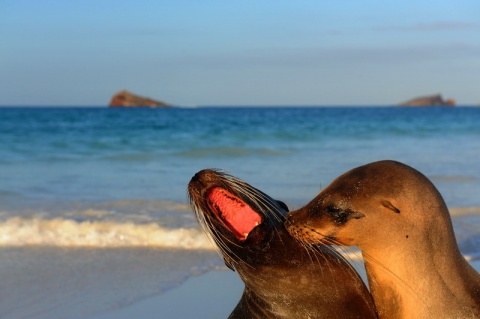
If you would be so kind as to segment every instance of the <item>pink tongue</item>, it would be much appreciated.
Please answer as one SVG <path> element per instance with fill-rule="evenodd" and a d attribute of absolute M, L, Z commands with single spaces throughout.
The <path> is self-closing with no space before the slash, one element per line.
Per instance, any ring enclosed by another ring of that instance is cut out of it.
<path fill-rule="evenodd" d="M 222 188 L 215 188 L 210 191 L 208 198 L 213 205 L 213 210 L 233 233 L 241 240 L 245 240 L 252 229 L 262 222 L 262 217 L 258 214 L 249 206 L 237 197 Z"/>

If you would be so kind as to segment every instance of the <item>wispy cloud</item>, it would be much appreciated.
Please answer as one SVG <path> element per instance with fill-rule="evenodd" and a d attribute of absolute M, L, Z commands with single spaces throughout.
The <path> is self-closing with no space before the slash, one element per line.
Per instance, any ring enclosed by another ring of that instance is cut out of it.
<path fill-rule="evenodd" d="M 436 21 L 438 22 L 424 23 L 420 23 L 411 25 L 401 26 L 381 26 L 373 27 L 373 31 L 391 31 L 412 32 L 416 32 L 423 31 L 427 32 L 446 31 L 454 31 L 469 30 L 480 29 L 480 23 L 470 23 L 451 21 Z"/>
<path fill-rule="evenodd" d="M 463 43 L 447 43 L 445 44 L 418 46 L 374 47 L 349 47 L 339 48 L 321 47 L 287 48 L 271 50 L 246 50 L 242 52 L 219 53 L 207 55 L 194 53 L 177 57 L 176 65 L 202 66 L 211 69 L 240 69 L 248 68 L 267 69 L 272 67 L 276 69 L 289 68 L 299 68 L 308 69 L 336 67 L 344 68 L 361 66 L 362 67 L 374 65 L 405 65 L 436 61 L 445 61 L 449 62 L 474 58 L 480 56 L 480 45 L 475 45 Z"/>

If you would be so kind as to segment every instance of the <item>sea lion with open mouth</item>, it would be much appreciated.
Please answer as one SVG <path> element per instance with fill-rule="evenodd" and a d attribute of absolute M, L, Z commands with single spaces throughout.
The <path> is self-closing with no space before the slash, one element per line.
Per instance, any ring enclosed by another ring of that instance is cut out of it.
<path fill-rule="evenodd" d="M 244 293 L 229 319 L 246 318 L 262 319 L 275 318 L 377 318 L 372 298 L 367 288 L 355 270 L 336 252 L 325 246 L 314 246 L 309 250 L 287 232 L 284 226 L 284 216 L 288 210 L 285 204 L 272 198 L 241 180 L 225 173 L 213 170 L 202 170 L 193 177 L 187 187 L 192 207 L 200 224 L 215 242 L 224 258 L 226 265 L 238 273 L 245 285 Z"/>
<path fill-rule="evenodd" d="M 328 243 L 359 246 L 363 254 L 369 285 L 380 318 L 480 318 L 480 276 L 467 262 L 460 253 L 455 238 L 451 220 L 446 204 L 437 189 L 423 174 L 404 164 L 393 161 L 382 161 L 372 163 L 350 170 L 336 179 L 306 206 L 287 214 L 286 227 L 292 235 L 307 243 Z"/>

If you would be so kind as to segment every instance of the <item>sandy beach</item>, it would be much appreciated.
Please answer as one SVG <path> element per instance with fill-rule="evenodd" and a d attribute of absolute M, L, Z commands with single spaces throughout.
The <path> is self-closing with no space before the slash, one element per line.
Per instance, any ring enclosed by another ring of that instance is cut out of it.
<path fill-rule="evenodd" d="M 87 318 L 92 319 L 128 319 L 132 318 L 145 319 L 161 318 L 170 319 L 178 318 L 187 319 L 222 319 L 227 318 L 238 302 L 243 292 L 244 284 L 235 272 L 228 270 L 213 270 L 200 275 L 191 277 L 179 286 L 165 293 L 145 299 L 128 306 L 112 310 L 100 315 Z M 480 216 L 480 210 L 477 206 L 467 208 L 455 208 L 451 209 L 451 213 L 452 217 L 465 216 Z M 366 280 L 366 275 L 364 271 L 362 260 L 350 260 L 364 280 Z M 475 255 L 474 260 L 469 261 L 476 270 L 480 272 L 480 258 Z"/>
<path fill-rule="evenodd" d="M 87 317 L 90 319 L 129 319 L 133 318 L 140 319 L 174 319 L 178 318 L 187 319 L 223 319 L 227 318 L 239 300 L 243 291 L 244 284 L 236 274 L 228 269 L 223 271 L 211 271 L 204 274 L 190 278 L 180 286 L 164 294 L 158 295 L 136 303 L 121 309 L 115 309 L 106 313 L 97 316 Z M 470 263 L 480 272 L 480 260 L 475 260 Z"/>
<path fill-rule="evenodd" d="M 190 278 L 180 286 L 164 294 L 154 296 L 123 308 L 115 309 L 100 315 L 87 318 L 92 319 L 129 319 L 133 318 L 142 319 L 174 319 L 178 318 L 187 319 L 223 319 L 227 318 L 239 300 L 243 291 L 244 284 L 236 274 L 228 269 L 223 271 L 211 271 L 204 274 Z M 480 260 L 475 260 L 470 263 L 480 272 Z"/>
<path fill-rule="evenodd" d="M 134 318 L 143 319 L 156 319 L 160 318 L 169 319 L 179 318 L 186 319 L 200 319 L 204 318 L 217 319 L 226 319 L 238 302 L 242 294 L 244 285 L 236 273 L 229 270 L 220 271 L 211 271 L 201 275 L 192 277 L 180 286 L 164 294 L 158 295 L 138 302 L 124 308 L 113 310 L 98 316 L 88 317 L 91 319 L 130 319 Z"/>

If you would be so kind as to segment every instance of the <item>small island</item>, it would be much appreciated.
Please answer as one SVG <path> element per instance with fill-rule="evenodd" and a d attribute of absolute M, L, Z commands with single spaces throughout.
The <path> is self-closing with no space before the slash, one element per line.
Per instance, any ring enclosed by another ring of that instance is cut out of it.
<path fill-rule="evenodd" d="M 139 107 L 148 107 L 152 108 L 159 107 L 171 107 L 171 105 L 167 103 L 143 97 L 133 94 L 126 90 L 123 90 L 113 95 L 109 103 L 109 107 L 122 107 L 126 108 Z"/>
<path fill-rule="evenodd" d="M 451 99 L 444 100 L 440 94 L 435 95 L 419 97 L 418 97 L 399 104 L 399 106 L 413 107 L 422 106 L 455 106 L 456 103 L 455 100 Z"/>

